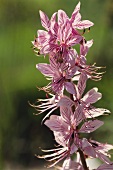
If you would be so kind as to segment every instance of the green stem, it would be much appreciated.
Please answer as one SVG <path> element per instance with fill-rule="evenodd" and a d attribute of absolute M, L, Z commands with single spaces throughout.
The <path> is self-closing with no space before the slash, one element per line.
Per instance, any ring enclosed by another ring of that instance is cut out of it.
<path fill-rule="evenodd" d="M 78 149 L 78 151 L 80 155 L 81 162 L 83 166 L 84 170 L 89 170 L 89 168 L 87 166 L 84 154 L 82 151 L 83 150 Z M 74 101 L 73 96 L 73 94 L 70 94 L 70 99 Z M 73 104 L 72 109 L 73 114 L 75 110 L 75 106 Z M 78 127 L 77 128 L 78 130 Z"/>
<path fill-rule="evenodd" d="M 80 155 L 80 157 L 84 170 L 89 170 L 89 168 L 87 166 L 84 154 L 83 153 L 79 148 L 78 151 Z"/>

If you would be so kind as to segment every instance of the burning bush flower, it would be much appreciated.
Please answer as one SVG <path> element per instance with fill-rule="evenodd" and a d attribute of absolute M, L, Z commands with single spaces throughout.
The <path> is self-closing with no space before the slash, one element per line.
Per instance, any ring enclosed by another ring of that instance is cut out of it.
<path fill-rule="evenodd" d="M 86 57 L 89 50 L 93 43 L 93 40 L 87 41 L 83 35 L 85 33 L 85 29 L 89 29 L 94 24 L 90 21 L 86 20 L 81 20 L 80 7 L 80 1 L 75 8 L 70 19 L 63 10 L 59 10 L 53 14 L 50 20 L 44 12 L 40 11 L 40 16 L 42 25 L 45 30 L 37 30 L 37 36 L 33 42 L 34 49 L 37 55 L 43 54 L 44 56 L 49 55 L 49 64 L 45 63 L 40 63 L 35 66 L 50 82 L 46 87 L 39 88 L 46 92 L 48 96 L 53 96 L 50 98 L 37 100 L 42 103 L 34 106 L 39 114 L 48 111 L 47 115 L 44 117 L 43 121 L 45 120 L 44 124 L 53 132 L 55 140 L 58 144 L 58 148 L 43 151 L 49 153 L 42 156 L 36 156 L 39 158 L 44 158 L 49 160 L 47 161 L 53 162 L 48 166 L 51 167 L 55 166 L 58 170 L 90 170 L 90 167 L 87 166 L 86 159 L 90 157 L 93 158 L 98 158 L 105 163 L 94 170 L 104 170 L 113 169 L 113 163 L 109 160 L 110 154 L 107 154 L 109 150 L 113 149 L 113 145 L 100 143 L 94 140 L 82 138 L 82 134 L 85 133 L 91 134 L 105 123 L 95 118 L 97 117 L 111 112 L 107 109 L 94 107 L 93 104 L 102 98 L 102 94 L 98 92 L 98 88 L 94 87 L 85 94 L 84 93 L 86 86 L 87 81 L 89 78 L 93 80 L 101 80 L 103 74 L 97 71 L 102 67 L 96 67 L 95 64 L 89 66 L 87 63 Z M 58 108 L 60 108 L 60 115 L 49 115 Z M 79 44 L 80 48 L 79 54 L 73 47 Z M 79 161 L 72 159 L 75 154 L 79 155 Z M 62 167 L 55 165 L 62 160 L 64 160 Z M 78 30 L 83 30 L 83 33 L 82 33 Z"/>

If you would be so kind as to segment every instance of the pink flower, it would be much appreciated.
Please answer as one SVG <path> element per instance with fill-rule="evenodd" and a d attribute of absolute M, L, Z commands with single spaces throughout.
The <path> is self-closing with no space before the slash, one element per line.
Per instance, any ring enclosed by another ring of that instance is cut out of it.
<path fill-rule="evenodd" d="M 49 120 L 46 120 L 44 124 L 52 130 L 54 134 L 56 142 L 60 144 L 61 146 L 65 146 L 63 145 L 66 144 L 70 143 L 70 140 L 71 142 L 73 132 L 76 130 L 76 126 L 82 121 L 80 120 L 76 121 L 78 120 L 74 119 L 74 116 L 71 110 L 66 107 L 62 107 L 60 108 L 61 116 L 53 115 L 51 115 Z"/>
<path fill-rule="evenodd" d="M 61 146 L 55 149 L 47 150 L 43 150 L 41 151 L 48 152 L 49 154 L 41 156 L 38 156 L 38 158 L 46 158 L 44 159 L 48 158 L 48 161 L 52 161 L 54 162 L 50 165 L 48 166 L 50 167 L 54 166 L 60 161 L 66 157 L 67 157 L 71 154 L 72 154 L 77 151 L 78 148 L 74 145 L 70 146 L 70 137 L 71 137 L 69 125 L 65 122 L 63 120 L 61 116 L 53 115 L 51 115 L 49 120 L 46 120 L 44 124 L 50 128 L 54 133 L 55 138 L 56 142 Z"/>
<path fill-rule="evenodd" d="M 103 125 L 103 122 L 98 120 L 94 120 L 88 121 L 84 123 L 83 124 L 80 129 L 77 128 L 78 126 L 82 121 L 83 120 L 80 113 L 81 112 L 80 108 L 77 108 L 73 114 L 72 110 L 67 107 L 60 107 L 60 115 L 62 116 L 52 115 L 51 114 L 50 119 L 46 120 L 44 124 L 52 130 L 54 134 L 56 142 L 63 146 L 66 144 L 71 144 L 73 142 L 73 138 L 74 138 L 74 142 L 79 141 L 79 133 L 90 133 L 94 131 L 98 128 Z M 79 147 L 79 144 L 77 144 L 78 146 L 76 147 Z"/>
<path fill-rule="evenodd" d="M 45 120 L 44 124 L 53 131 L 54 136 L 55 140 L 58 144 L 58 147 L 54 149 L 42 150 L 43 151 L 49 153 L 42 156 L 38 156 L 38 158 L 44 158 L 49 160 L 47 161 L 53 161 L 49 167 L 55 166 L 59 161 L 64 160 L 62 167 L 57 167 L 57 169 L 62 170 L 81 170 L 88 169 L 87 164 L 85 159 L 88 157 L 94 158 L 98 158 L 104 162 L 104 164 L 98 167 L 97 170 L 103 170 L 113 169 L 113 163 L 109 160 L 110 154 L 107 152 L 112 149 L 113 149 L 112 145 L 100 143 L 96 141 L 89 139 L 81 138 L 81 133 L 92 133 L 104 124 L 104 122 L 94 118 L 104 114 L 105 113 L 110 113 L 110 111 L 106 109 L 102 108 L 97 108 L 92 105 L 101 99 L 102 95 L 96 87 L 93 88 L 84 94 L 86 88 L 86 84 L 88 79 L 96 80 L 100 80 L 103 74 L 97 71 L 102 67 L 96 67 L 95 64 L 91 65 L 87 65 L 86 56 L 89 50 L 93 43 L 93 40 L 87 41 L 83 36 L 85 29 L 89 28 L 94 25 L 91 21 L 87 20 L 81 20 L 80 7 L 80 1 L 75 8 L 70 18 L 67 15 L 63 10 L 59 10 L 52 15 L 51 20 L 44 12 L 40 11 L 40 15 L 41 23 L 45 30 L 37 30 L 37 36 L 33 42 L 34 49 L 37 55 L 43 54 L 49 56 L 49 64 L 45 63 L 36 64 L 36 68 L 50 81 L 48 85 L 39 89 L 44 91 L 52 97 L 45 99 L 39 99 L 38 102 L 42 102 L 38 105 L 33 105 L 39 113 L 38 114 L 48 111 L 47 115 L 44 117 L 43 121 Z M 81 45 L 79 55 L 73 47 L 77 44 Z M 59 115 L 50 115 L 57 108 L 61 109 Z M 75 163 L 71 158 L 76 152 L 77 156 L 77 161 Z M 83 33 L 82 33 L 78 30 L 83 30 Z M 79 154 L 79 161 L 78 159 Z"/>
<path fill-rule="evenodd" d="M 81 14 L 79 13 L 80 9 L 80 1 L 76 6 L 74 10 L 70 19 L 70 23 L 71 22 L 74 29 L 81 29 L 79 30 L 84 29 L 85 29 L 90 27 L 94 25 L 91 21 L 87 20 L 85 20 L 81 21 Z"/>
<path fill-rule="evenodd" d="M 83 112 L 80 113 L 87 118 L 93 118 L 101 115 L 105 113 L 106 112 L 110 113 L 110 111 L 106 109 L 100 108 L 96 108 L 93 106 L 91 105 L 101 99 L 102 95 L 102 94 L 98 92 L 98 88 L 93 88 L 86 93 L 82 98 L 82 96 L 86 87 L 87 77 L 84 73 L 81 73 L 78 83 L 76 87 L 75 103 L 75 105 L 81 105 L 82 109 L 83 107 Z"/>
<path fill-rule="evenodd" d="M 69 18 L 66 13 L 62 10 L 58 10 L 58 13 L 54 13 L 51 18 L 51 21 L 44 12 L 40 11 L 40 15 L 42 26 L 48 31 L 38 30 L 38 33 L 37 31 L 38 36 L 33 43 L 35 49 L 38 49 L 40 54 L 44 54 L 44 55 L 53 53 L 57 54 L 57 55 L 59 59 L 59 56 L 64 58 L 68 56 L 70 52 L 70 47 L 74 46 L 76 44 L 80 43 L 81 39 L 82 41 L 82 37 L 80 34 L 76 29 L 84 29 L 93 26 L 93 23 L 87 20 L 81 21 L 81 16 L 79 12 L 80 8 L 80 2 L 79 2 L 74 11 L 70 19 Z M 58 23 L 56 20 L 56 14 L 58 14 Z"/>
<path fill-rule="evenodd" d="M 74 99 L 74 101 L 70 100 L 68 97 L 64 96 L 60 99 L 58 105 L 61 106 L 67 105 L 70 106 L 68 105 L 72 106 L 75 105 L 75 107 L 81 109 L 81 112 L 80 113 L 82 118 L 84 119 L 88 118 L 92 118 L 100 116 L 104 114 L 104 113 L 108 113 L 109 115 L 110 111 L 109 110 L 101 108 L 97 108 L 91 105 L 101 99 L 102 96 L 101 93 L 99 93 L 97 88 L 93 88 L 87 92 L 84 96 L 82 96 L 84 92 L 86 85 L 87 80 L 87 76 L 83 73 L 82 73 L 79 78 L 78 84 L 77 85 L 75 89 L 75 95 L 73 95 Z"/>
<path fill-rule="evenodd" d="M 111 164 L 111 161 L 107 158 L 110 157 L 110 154 L 108 154 L 108 151 L 112 149 L 113 149 L 113 145 L 100 143 L 96 141 L 92 140 L 83 139 L 82 142 L 82 149 L 86 155 L 87 154 L 89 156 L 96 158 L 96 157 L 100 159 L 107 164 Z"/>
<path fill-rule="evenodd" d="M 52 80 L 51 84 L 50 84 L 45 88 L 50 89 L 52 88 L 53 91 L 58 94 L 62 92 L 63 94 L 64 88 L 70 93 L 73 94 L 75 91 L 74 83 L 71 80 L 72 76 L 73 77 L 77 70 L 72 61 L 70 61 L 70 63 L 65 59 L 62 63 L 58 63 L 55 59 L 54 57 L 50 57 L 50 64 L 38 64 L 37 63 L 36 68 L 41 71 L 41 73 L 48 77 Z"/>
<path fill-rule="evenodd" d="M 82 148 L 83 149 L 85 148 L 84 145 L 79 137 L 79 133 L 90 133 L 97 129 L 98 128 L 103 125 L 103 122 L 98 120 L 95 120 L 86 122 L 82 125 L 80 129 L 77 128 L 80 123 L 81 123 L 82 119 L 80 116 L 79 112 L 81 111 L 76 109 L 75 113 L 74 113 L 67 107 L 60 107 L 61 115 L 62 116 L 52 115 L 51 115 L 49 120 L 46 120 L 44 124 L 52 130 L 54 134 L 55 138 L 55 140 L 62 148 L 57 149 L 47 150 L 47 152 L 51 151 L 56 152 L 48 155 L 41 156 L 41 158 L 48 158 L 52 157 L 53 158 L 48 161 L 52 161 L 55 160 L 55 163 L 50 166 L 52 166 L 69 155 L 69 156 L 77 152 L 78 148 Z M 77 115 L 78 113 L 78 117 Z"/>
<path fill-rule="evenodd" d="M 69 141 L 72 134 L 75 133 L 75 134 L 80 133 L 90 133 L 94 131 L 98 128 L 103 125 L 103 121 L 95 120 L 91 120 L 84 123 L 83 124 L 80 129 L 77 129 L 78 126 L 82 121 L 83 120 L 80 113 L 81 112 L 80 108 L 77 108 L 74 113 L 73 113 L 70 108 L 69 110 L 67 107 L 60 107 L 60 112 L 61 116 L 53 115 L 50 116 L 50 119 L 45 121 L 45 125 L 49 127 L 53 132 L 57 132 L 57 131 L 63 134 L 61 135 L 68 141 Z"/>
<path fill-rule="evenodd" d="M 53 53 L 57 54 L 58 57 L 61 56 L 64 58 L 64 56 L 68 56 L 68 54 L 70 51 L 70 47 L 74 46 L 74 45 L 79 43 L 82 39 L 82 37 L 81 35 L 74 32 L 73 34 L 72 29 L 72 27 L 69 20 L 67 18 L 63 18 L 61 17 L 63 12 L 59 10 L 58 13 L 58 24 L 56 21 L 56 13 L 54 14 L 54 18 L 51 19 L 53 20 L 48 21 L 47 16 L 42 12 L 40 12 L 41 20 L 43 24 L 43 25 L 47 30 L 48 31 L 38 30 L 38 33 L 37 31 L 38 36 L 33 43 L 34 47 L 40 50 L 40 54 L 44 54 L 44 55 Z M 49 24 L 47 23 L 49 22 Z M 62 25 L 61 23 L 62 21 Z M 45 16 L 47 17 L 44 17 Z"/>
<path fill-rule="evenodd" d="M 44 124 L 50 128 L 54 133 L 55 138 L 56 142 L 60 144 L 61 146 L 65 146 L 63 145 L 68 144 L 70 139 L 73 132 L 73 131 L 74 130 L 70 129 L 70 125 L 69 125 L 65 122 L 63 120 L 61 116 L 53 115 L 51 115 L 49 120 L 46 120 Z"/>
<path fill-rule="evenodd" d="M 78 68 L 78 71 L 87 75 L 87 77 L 93 80 L 98 81 L 96 80 L 101 80 L 102 76 L 102 74 L 105 72 L 98 72 L 98 70 L 99 70 L 103 67 L 99 67 L 95 66 L 95 62 L 93 65 L 87 65 L 86 63 L 87 59 L 86 61 L 86 56 L 88 52 L 90 47 L 92 46 L 93 42 L 93 40 L 87 41 L 83 38 L 83 39 L 80 44 L 80 52 L 79 56 L 78 53 L 76 56 L 75 63 Z"/>

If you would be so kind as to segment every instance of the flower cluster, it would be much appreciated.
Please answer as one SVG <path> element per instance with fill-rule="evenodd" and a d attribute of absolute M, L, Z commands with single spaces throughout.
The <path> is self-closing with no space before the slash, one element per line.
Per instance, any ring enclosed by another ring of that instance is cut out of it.
<path fill-rule="evenodd" d="M 44 12 L 40 11 L 40 16 L 42 25 L 46 30 L 37 30 L 37 36 L 32 43 L 35 51 L 37 55 L 42 55 L 49 57 L 49 64 L 45 63 L 36 64 L 36 68 L 49 80 L 49 84 L 45 87 L 41 88 L 43 90 L 47 93 L 50 98 L 37 100 L 42 103 L 35 106 L 34 107 L 38 110 L 39 114 L 48 111 L 47 115 L 43 119 L 45 125 L 50 128 L 54 135 L 55 140 L 58 144 L 57 148 L 49 150 L 43 150 L 44 152 L 48 152 L 49 154 L 42 156 L 37 156 L 40 158 L 46 158 L 53 163 L 48 167 L 56 166 L 57 169 L 64 170 L 88 170 L 91 168 L 87 166 L 86 159 L 89 158 L 98 158 L 105 163 L 98 167 L 97 170 L 104 170 L 113 169 L 113 163 L 109 159 L 110 156 L 108 152 L 111 149 L 113 149 L 113 145 L 100 143 L 94 140 L 83 138 L 81 136 L 82 133 L 89 133 L 93 132 L 97 129 L 104 124 L 103 121 L 98 120 L 97 117 L 105 114 L 109 114 L 111 112 L 109 110 L 102 108 L 97 108 L 93 106 L 94 103 L 101 99 L 102 95 L 96 87 L 93 88 L 84 94 L 85 89 L 86 85 L 88 79 L 96 80 L 100 80 L 103 74 L 97 71 L 101 68 L 94 65 L 87 65 L 86 56 L 90 47 L 92 46 L 94 40 L 86 41 L 84 36 L 85 30 L 88 29 L 94 25 L 91 21 L 87 20 L 81 20 L 80 7 L 80 1 L 75 8 L 70 19 L 67 15 L 63 10 L 59 10 L 53 14 L 50 20 Z M 60 109 L 60 115 L 49 115 L 58 108 Z M 56 165 L 60 160 L 64 160 L 62 167 Z M 80 49 L 79 53 L 74 49 L 78 43 Z M 73 161 L 72 157 L 76 154 L 78 159 L 74 160 Z"/>

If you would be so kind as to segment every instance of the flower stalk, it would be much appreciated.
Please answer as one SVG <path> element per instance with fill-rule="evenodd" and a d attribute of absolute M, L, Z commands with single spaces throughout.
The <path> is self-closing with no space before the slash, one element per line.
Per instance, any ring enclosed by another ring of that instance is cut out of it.
<path fill-rule="evenodd" d="M 82 149 L 81 151 L 79 147 L 78 152 L 80 156 L 81 162 L 83 166 L 84 170 L 89 170 L 89 168 L 87 166 L 85 157 L 82 151 Z M 73 102 L 74 101 L 73 96 L 74 95 L 70 94 L 70 98 Z M 73 114 L 75 111 L 75 106 L 73 104 L 72 109 Z M 76 127 L 77 129 L 79 128 L 77 127 Z"/>
<path fill-rule="evenodd" d="M 83 167 L 84 170 L 89 170 L 89 168 L 87 166 L 84 154 L 83 153 L 79 148 L 78 151 L 80 155 L 81 160 Z"/>
<path fill-rule="evenodd" d="M 88 52 L 90 48 L 93 44 L 93 40 L 87 41 L 85 37 L 85 29 L 89 32 L 90 28 L 94 25 L 91 21 L 87 20 L 81 20 L 80 7 L 80 1 L 76 6 L 70 18 L 67 15 L 63 10 L 59 10 L 52 15 L 50 20 L 45 13 L 41 11 L 40 12 L 41 23 L 45 30 L 37 30 L 37 36 L 33 42 L 33 48 L 37 56 L 42 55 L 45 57 L 49 56 L 49 64 L 45 63 L 38 63 L 36 67 L 49 81 L 48 85 L 38 89 L 44 90 L 49 98 L 45 99 L 38 99 L 38 105 L 31 105 L 35 107 L 38 112 L 37 114 L 41 114 L 48 110 L 47 115 L 43 119 L 43 123 L 53 132 L 55 140 L 58 144 L 58 148 L 47 150 L 42 150 L 48 154 L 36 157 L 41 158 L 47 159 L 52 163 L 47 167 L 55 167 L 60 170 L 92 170 L 87 166 L 86 159 L 91 158 L 99 158 L 104 163 L 96 169 L 93 168 L 93 170 L 102 170 L 113 169 L 113 163 L 109 160 L 110 154 L 107 152 L 111 149 L 113 149 L 113 145 L 100 143 L 94 140 L 82 138 L 80 134 L 84 133 L 88 134 L 93 132 L 103 125 L 105 123 L 97 119 L 97 117 L 111 113 L 108 109 L 94 107 L 93 104 L 102 98 L 102 94 L 99 92 L 97 87 L 92 88 L 84 95 L 88 79 L 97 81 L 101 80 L 103 72 L 98 71 L 102 68 L 96 66 L 95 63 L 92 65 L 88 65 L 86 57 Z M 60 113 L 57 115 L 52 114 L 52 112 L 60 107 Z M 64 161 L 62 167 L 57 166 L 57 163 L 62 160 Z M 76 47 L 78 43 L 80 50 L 79 54 L 76 50 Z M 72 157 L 76 154 L 77 159 L 72 160 Z M 80 30 L 84 30 L 83 31 L 82 35 Z"/>

